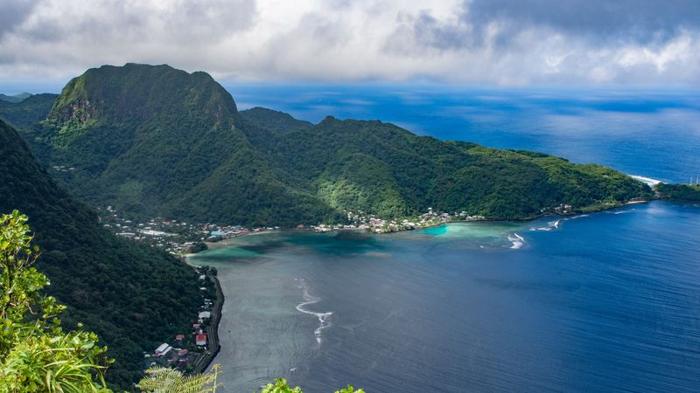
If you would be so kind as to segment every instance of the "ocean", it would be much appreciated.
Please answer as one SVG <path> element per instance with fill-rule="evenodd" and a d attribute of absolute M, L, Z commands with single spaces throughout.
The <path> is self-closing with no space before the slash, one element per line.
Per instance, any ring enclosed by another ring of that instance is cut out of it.
<path fill-rule="evenodd" d="M 225 392 L 250 392 L 275 377 L 285 377 L 308 393 L 330 392 L 349 383 L 372 392 L 694 392 L 700 391 L 700 206 L 657 201 L 600 213 L 573 217 L 548 217 L 530 222 L 453 224 L 423 230 L 386 235 L 281 232 L 244 237 L 191 257 L 191 263 L 216 265 L 226 296 L 220 333 L 223 347 L 215 362 L 222 364 Z M 259 105 L 288 112 L 300 118 L 316 122 L 328 114 L 341 118 L 384 119 L 425 135 L 478 142 L 487 146 L 534 150 L 561 156 L 577 162 L 599 162 L 631 174 L 679 182 L 700 174 L 700 101 L 694 92 L 482 90 L 431 89 L 427 87 L 251 86 L 228 87 L 242 108 Z"/>

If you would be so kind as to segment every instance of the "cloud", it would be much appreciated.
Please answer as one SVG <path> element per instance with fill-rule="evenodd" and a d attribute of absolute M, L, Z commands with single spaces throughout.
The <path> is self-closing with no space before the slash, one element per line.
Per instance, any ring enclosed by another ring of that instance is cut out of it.
<path fill-rule="evenodd" d="M 0 7 L 0 85 L 19 80 L 65 80 L 92 66 L 130 62 L 165 63 L 189 70 L 206 70 L 223 80 L 384 81 L 429 80 L 451 83 L 512 85 L 669 84 L 697 86 L 700 81 L 700 1 L 690 0 L 617 0 L 613 2 L 593 2 L 584 0 L 447 0 L 433 2 L 398 0 L 201 0 L 197 1 L 175 0 L 4 0 Z"/>
<path fill-rule="evenodd" d="M 35 3 L 34 1 L 26 0 L 3 0 L 0 4 L 0 40 L 7 33 L 12 31 L 16 26 L 21 24 L 30 14 Z"/>
<path fill-rule="evenodd" d="M 478 27 L 497 21 L 513 30 L 524 29 L 535 26 L 548 28 L 555 31 L 601 41 L 646 43 L 650 41 L 670 39 L 683 29 L 697 29 L 700 25 L 700 2 L 693 0 L 626 0 L 604 1 L 576 0 L 534 0 L 524 1 L 502 0 L 476 0 L 464 2 L 466 6 L 464 16 L 471 23 Z"/>

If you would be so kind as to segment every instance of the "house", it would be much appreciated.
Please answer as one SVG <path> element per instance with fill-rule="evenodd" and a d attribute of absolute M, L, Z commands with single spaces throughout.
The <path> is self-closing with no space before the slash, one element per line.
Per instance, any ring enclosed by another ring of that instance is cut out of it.
<path fill-rule="evenodd" d="M 201 334 L 197 334 L 196 337 L 195 341 L 197 346 L 206 346 L 207 342 L 207 334 L 205 333 L 199 333 Z"/>
<path fill-rule="evenodd" d="M 155 351 L 155 356 L 158 357 L 166 356 L 173 348 L 168 344 L 166 343 L 162 343 Z"/>
<path fill-rule="evenodd" d="M 200 311 L 198 315 L 198 319 L 200 320 L 209 319 L 211 318 L 211 312 L 209 311 Z"/>

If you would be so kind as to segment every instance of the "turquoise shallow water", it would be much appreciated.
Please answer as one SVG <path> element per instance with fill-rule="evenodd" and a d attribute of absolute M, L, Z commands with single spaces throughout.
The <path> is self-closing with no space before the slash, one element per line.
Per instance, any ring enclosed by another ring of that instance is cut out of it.
<path fill-rule="evenodd" d="M 321 393 L 351 382 L 375 392 L 548 392 L 566 391 L 599 392 L 697 392 L 700 379 L 700 206 L 656 202 L 598 214 L 562 219 L 551 218 L 525 223 L 479 223 L 457 224 L 389 235 L 280 233 L 239 238 L 229 247 L 196 255 L 191 262 L 217 265 L 227 297 L 221 329 L 223 349 L 216 361 L 223 364 L 225 391 L 250 392 L 274 376 L 284 376 L 313 393 Z"/>

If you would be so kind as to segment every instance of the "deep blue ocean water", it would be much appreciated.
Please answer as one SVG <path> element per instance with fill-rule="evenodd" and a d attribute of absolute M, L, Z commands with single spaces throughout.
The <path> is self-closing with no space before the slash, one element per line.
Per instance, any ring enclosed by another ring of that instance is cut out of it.
<path fill-rule="evenodd" d="M 279 375 L 313 393 L 329 392 L 350 382 L 376 392 L 700 392 L 700 206 L 659 201 L 586 216 L 565 218 L 549 217 L 526 223 L 481 223 L 457 224 L 390 235 L 275 233 L 240 238 L 191 258 L 191 262 L 217 266 L 226 296 L 221 332 L 223 348 L 216 361 L 223 365 L 226 392 L 248 392 Z M 399 95 L 387 88 L 238 86 L 231 89 L 241 108 L 262 104 L 316 122 L 328 113 L 341 118 L 380 118 L 424 134 L 474 141 L 491 146 L 537 150 L 584 162 L 601 162 L 630 173 L 679 182 L 700 171 L 700 107 L 696 94 L 688 92 L 605 92 L 479 91 L 424 91 L 417 88 Z"/>

